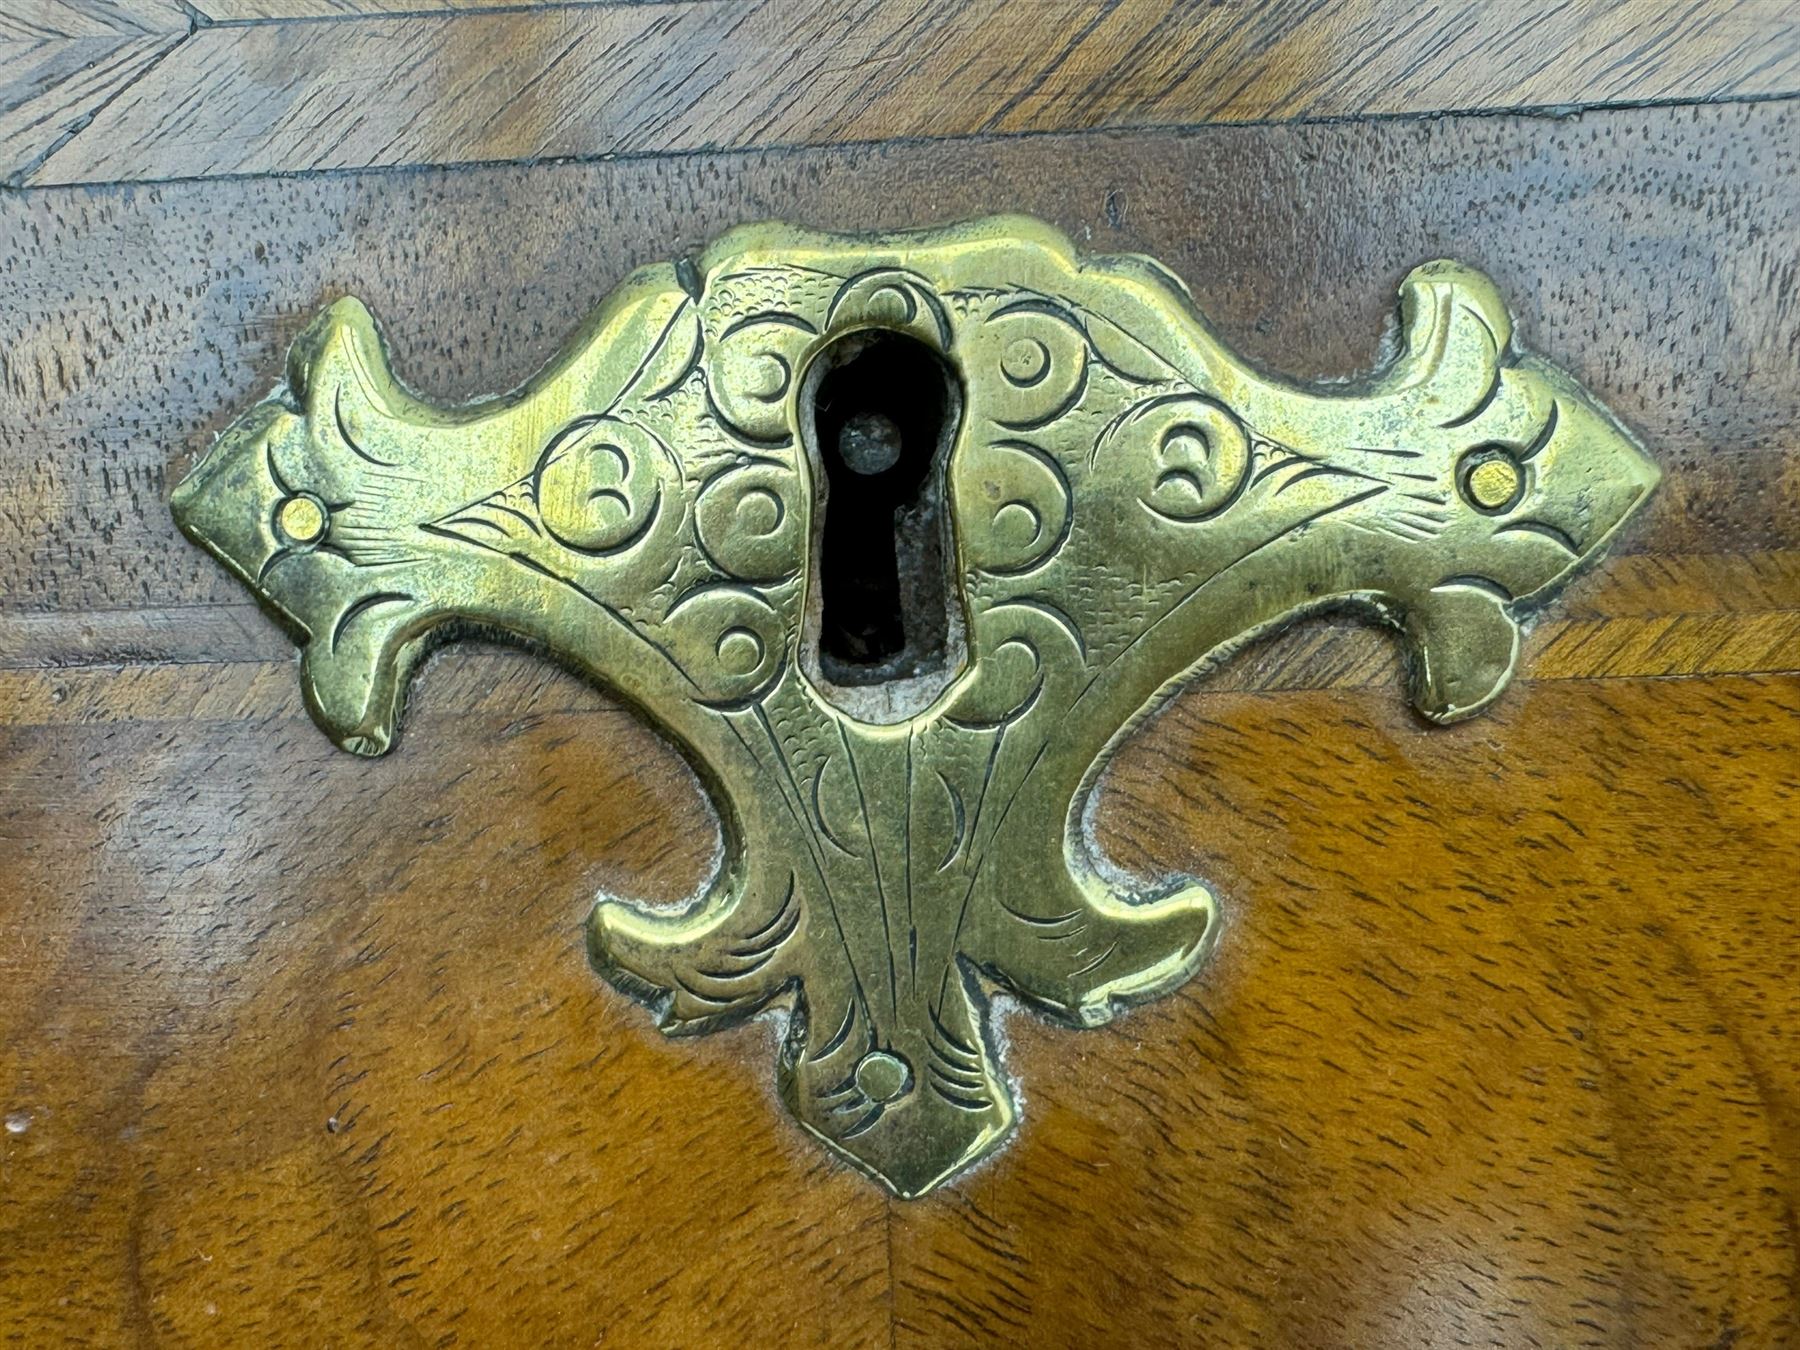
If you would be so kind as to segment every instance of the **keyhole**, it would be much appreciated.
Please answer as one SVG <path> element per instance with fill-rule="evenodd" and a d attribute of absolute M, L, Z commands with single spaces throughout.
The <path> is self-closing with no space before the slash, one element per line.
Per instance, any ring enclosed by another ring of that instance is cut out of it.
<path fill-rule="evenodd" d="M 947 362 L 924 342 L 902 333 L 871 329 L 841 338 L 817 357 L 802 391 L 802 419 L 816 464 L 822 471 L 822 522 L 816 554 L 817 666 L 826 683 L 852 690 L 879 685 L 904 685 L 880 699 L 853 699 L 851 710 L 884 721 L 883 712 L 903 714 L 946 683 L 958 634 L 951 601 L 943 473 L 960 414 L 960 388 Z"/>

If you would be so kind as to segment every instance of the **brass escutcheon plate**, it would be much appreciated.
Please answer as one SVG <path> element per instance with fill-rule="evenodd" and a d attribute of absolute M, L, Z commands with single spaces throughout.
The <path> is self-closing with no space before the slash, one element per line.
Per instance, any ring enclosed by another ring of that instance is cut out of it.
<path fill-rule="evenodd" d="M 1569 376 L 1516 346 L 1509 312 L 1487 277 L 1450 261 L 1421 265 L 1401 285 L 1402 348 L 1386 369 L 1363 382 L 1310 389 L 1259 373 L 1225 349 L 1170 273 L 1143 257 L 1082 257 L 1047 225 L 1010 216 L 920 233 L 851 238 L 769 223 L 732 231 L 696 261 L 643 268 L 622 285 L 554 364 L 516 395 L 451 410 L 424 404 L 396 382 L 370 314 L 353 298 L 329 306 L 293 345 L 285 385 L 237 419 L 172 497 L 180 527 L 241 578 L 302 644 L 300 674 L 312 715 L 340 747 L 370 756 L 390 748 L 408 679 L 432 644 L 460 633 L 503 633 L 539 646 L 626 698 L 679 744 L 706 784 L 723 824 L 724 859 L 702 898 L 680 912 L 602 896 L 588 924 L 592 962 L 672 1033 L 702 1032 L 785 1008 L 778 1082 L 795 1119 L 831 1149 L 902 1196 L 920 1196 L 996 1149 L 1016 1120 L 992 1025 L 991 998 L 1002 990 L 1061 1022 L 1088 1028 L 1189 978 L 1218 931 L 1213 893 L 1193 877 L 1140 884 L 1091 855 L 1080 818 L 1108 752 L 1174 682 L 1282 624 L 1330 608 L 1361 608 L 1401 630 L 1410 654 L 1412 702 L 1433 723 L 1473 715 L 1500 694 L 1517 664 L 1520 622 L 1601 551 L 1659 478 L 1630 435 Z M 912 496 L 897 506 L 891 587 L 879 529 L 846 554 L 829 523 L 887 475 L 905 476 Z M 926 633 L 897 646 L 868 617 Z"/>

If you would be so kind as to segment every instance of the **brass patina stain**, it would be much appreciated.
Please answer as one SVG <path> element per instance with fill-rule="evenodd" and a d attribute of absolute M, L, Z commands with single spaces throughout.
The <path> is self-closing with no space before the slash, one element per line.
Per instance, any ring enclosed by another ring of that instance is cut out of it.
<path fill-rule="evenodd" d="M 1434 723 L 1472 715 L 1496 697 L 1515 669 L 1520 621 L 1600 551 L 1659 478 L 1632 438 L 1565 373 L 1515 347 L 1508 310 L 1485 276 L 1447 261 L 1422 265 L 1402 285 L 1403 351 L 1366 383 L 1307 390 L 1255 372 L 1214 338 L 1178 281 L 1148 259 L 1077 257 L 1064 237 L 1032 220 L 1006 218 L 918 234 L 854 239 L 765 224 L 730 233 L 697 262 L 639 271 L 606 303 L 567 354 L 515 397 L 448 411 L 421 403 L 396 384 L 368 312 L 350 298 L 329 307 L 293 346 L 285 389 L 243 414 L 173 496 L 180 526 L 241 578 L 296 633 L 308 706 L 336 744 L 370 756 L 390 747 L 409 675 L 433 642 L 461 631 L 501 631 L 538 644 L 630 700 L 677 741 L 702 774 L 725 824 L 725 860 L 704 897 L 680 914 L 602 897 L 589 922 L 591 957 L 606 979 L 649 1002 L 666 1032 L 710 1031 L 775 1004 L 792 1010 L 778 1068 L 783 1098 L 806 1130 L 902 1196 L 921 1195 L 996 1148 L 1016 1115 L 990 1027 L 989 995 L 1003 989 L 1062 1022 L 1091 1027 L 1186 980 L 1215 936 L 1214 896 L 1191 877 L 1138 887 L 1096 867 L 1078 825 L 1084 800 L 1110 749 L 1172 682 L 1277 626 L 1328 607 L 1362 607 L 1402 630 L 1413 656 L 1413 702 Z M 940 478 L 955 635 L 936 697 L 884 719 L 822 684 L 815 652 L 822 471 L 805 402 L 809 371 L 835 340 L 875 329 L 909 335 L 948 363 L 961 398 Z"/>

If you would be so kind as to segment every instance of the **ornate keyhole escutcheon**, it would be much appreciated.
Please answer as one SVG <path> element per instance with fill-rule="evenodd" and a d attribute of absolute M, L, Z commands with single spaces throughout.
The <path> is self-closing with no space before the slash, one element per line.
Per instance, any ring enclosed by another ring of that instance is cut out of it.
<path fill-rule="evenodd" d="M 232 424 L 173 495 L 175 518 L 296 634 L 308 707 L 338 746 L 371 756 L 391 747 L 409 677 L 431 645 L 463 631 L 507 632 L 546 648 L 640 708 L 697 766 L 725 823 L 726 855 L 705 896 L 681 914 L 603 896 L 587 925 L 593 965 L 673 1034 L 723 1028 L 777 1004 L 790 1011 L 776 1071 L 788 1109 L 824 1145 L 905 1197 L 925 1193 L 998 1147 L 1016 1121 L 990 1018 L 995 990 L 1076 1028 L 1173 989 L 1197 969 L 1217 931 L 1214 895 L 1195 877 L 1129 887 L 1089 857 L 1075 822 L 1108 750 L 1174 680 L 1274 627 L 1327 608 L 1360 607 L 1402 631 L 1419 713 L 1439 724 L 1480 712 L 1516 668 L 1520 622 L 1606 546 L 1659 479 L 1634 439 L 1566 373 L 1518 349 L 1506 305 L 1481 273 L 1448 261 L 1421 265 L 1401 285 L 1402 349 L 1386 370 L 1362 384 L 1306 389 L 1252 370 L 1213 335 L 1177 279 L 1142 257 L 1079 257 L 1061 235 L 1032 219 L 999 218 L 923 233 L 848 238 L 765 224 L 727 234 L 696 261 L 639 270 L 601 307 L 571 351 L 514 397 L 452 410 L 423 404 L 396 383 L 370 314 L 352 298 L 328 307 L 293 345 L 284 386 Z"/>

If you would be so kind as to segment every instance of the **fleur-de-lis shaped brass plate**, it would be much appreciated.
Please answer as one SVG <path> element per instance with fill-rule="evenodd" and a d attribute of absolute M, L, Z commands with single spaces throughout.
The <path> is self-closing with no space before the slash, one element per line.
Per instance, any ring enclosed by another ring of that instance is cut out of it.
<path fill-rule="evenodd" d="M 1411 651 L 1412 701 L 1434 723 L 1477 713 L 1514 671 L 1521 621 L 1603 547 L 1659 478 L 1630 435 L 1564 372 L 1517 349 L 1507 308 L 1484 275 L 1447 261 L 1423 264 L 1401 286 L 1402 350 L 1370 380 L 1309 390 L 1255 371 L 1221 345 L 1174 276 L 1143 257 L 1079 257 L 1060 234 L 1030 219 L 1000 218 L 933 232 L 849 238 L 766 224 L 731 232 L 698 259 L 634 273 L 550 368 L 515 396 L 452 410 L 426 405 L 396 383 L 369 313 L 352 298 L 330 305 L 292 347 L 285 386 L 241 416 L 173 495 L 176 519 L 287 624 L 303 647 L 300 674 L 313 716 L 339 746 L 366 755 L 389 749 L 409 676 L 433 642 L 466 631 L 513 634 L 572 664 L 640 708 L 693 762 L 720 812 L 727 847 L 707 893 L 682 912 L 602 897 L 588 923 L 592 962 L 674 1034 L 713 1030 L 774 1007 L 789 1011 L 777 1068 L 783 1100 L 808 1132 L 901 1195 L 919 1196 L 997 1148 L 1016 1118 L 990 1020 L 996 990 L 1079 1028 L 1176 987 L 1196 969 L 1216 932 L 1215 898 L 1196 878 L 1136 884 L 1090 855 L 1080 816 L 1109 750 L 1179 677 L 1288 621 L 1330 607 L 1361 607 L 1400 629 Z M 873 480 L 905 470 L 923 508 L 889 510 L 912 554 L 871 530 L 863 543 L 899 571 L 936 559 L 942 617 L 925 660 L 857 627 L 856 552 L 832 554 L 830 511 L 855 504 L 845 465 Z M 858 364 L 867 415 L 844 402 L 844 374 Z"/>

